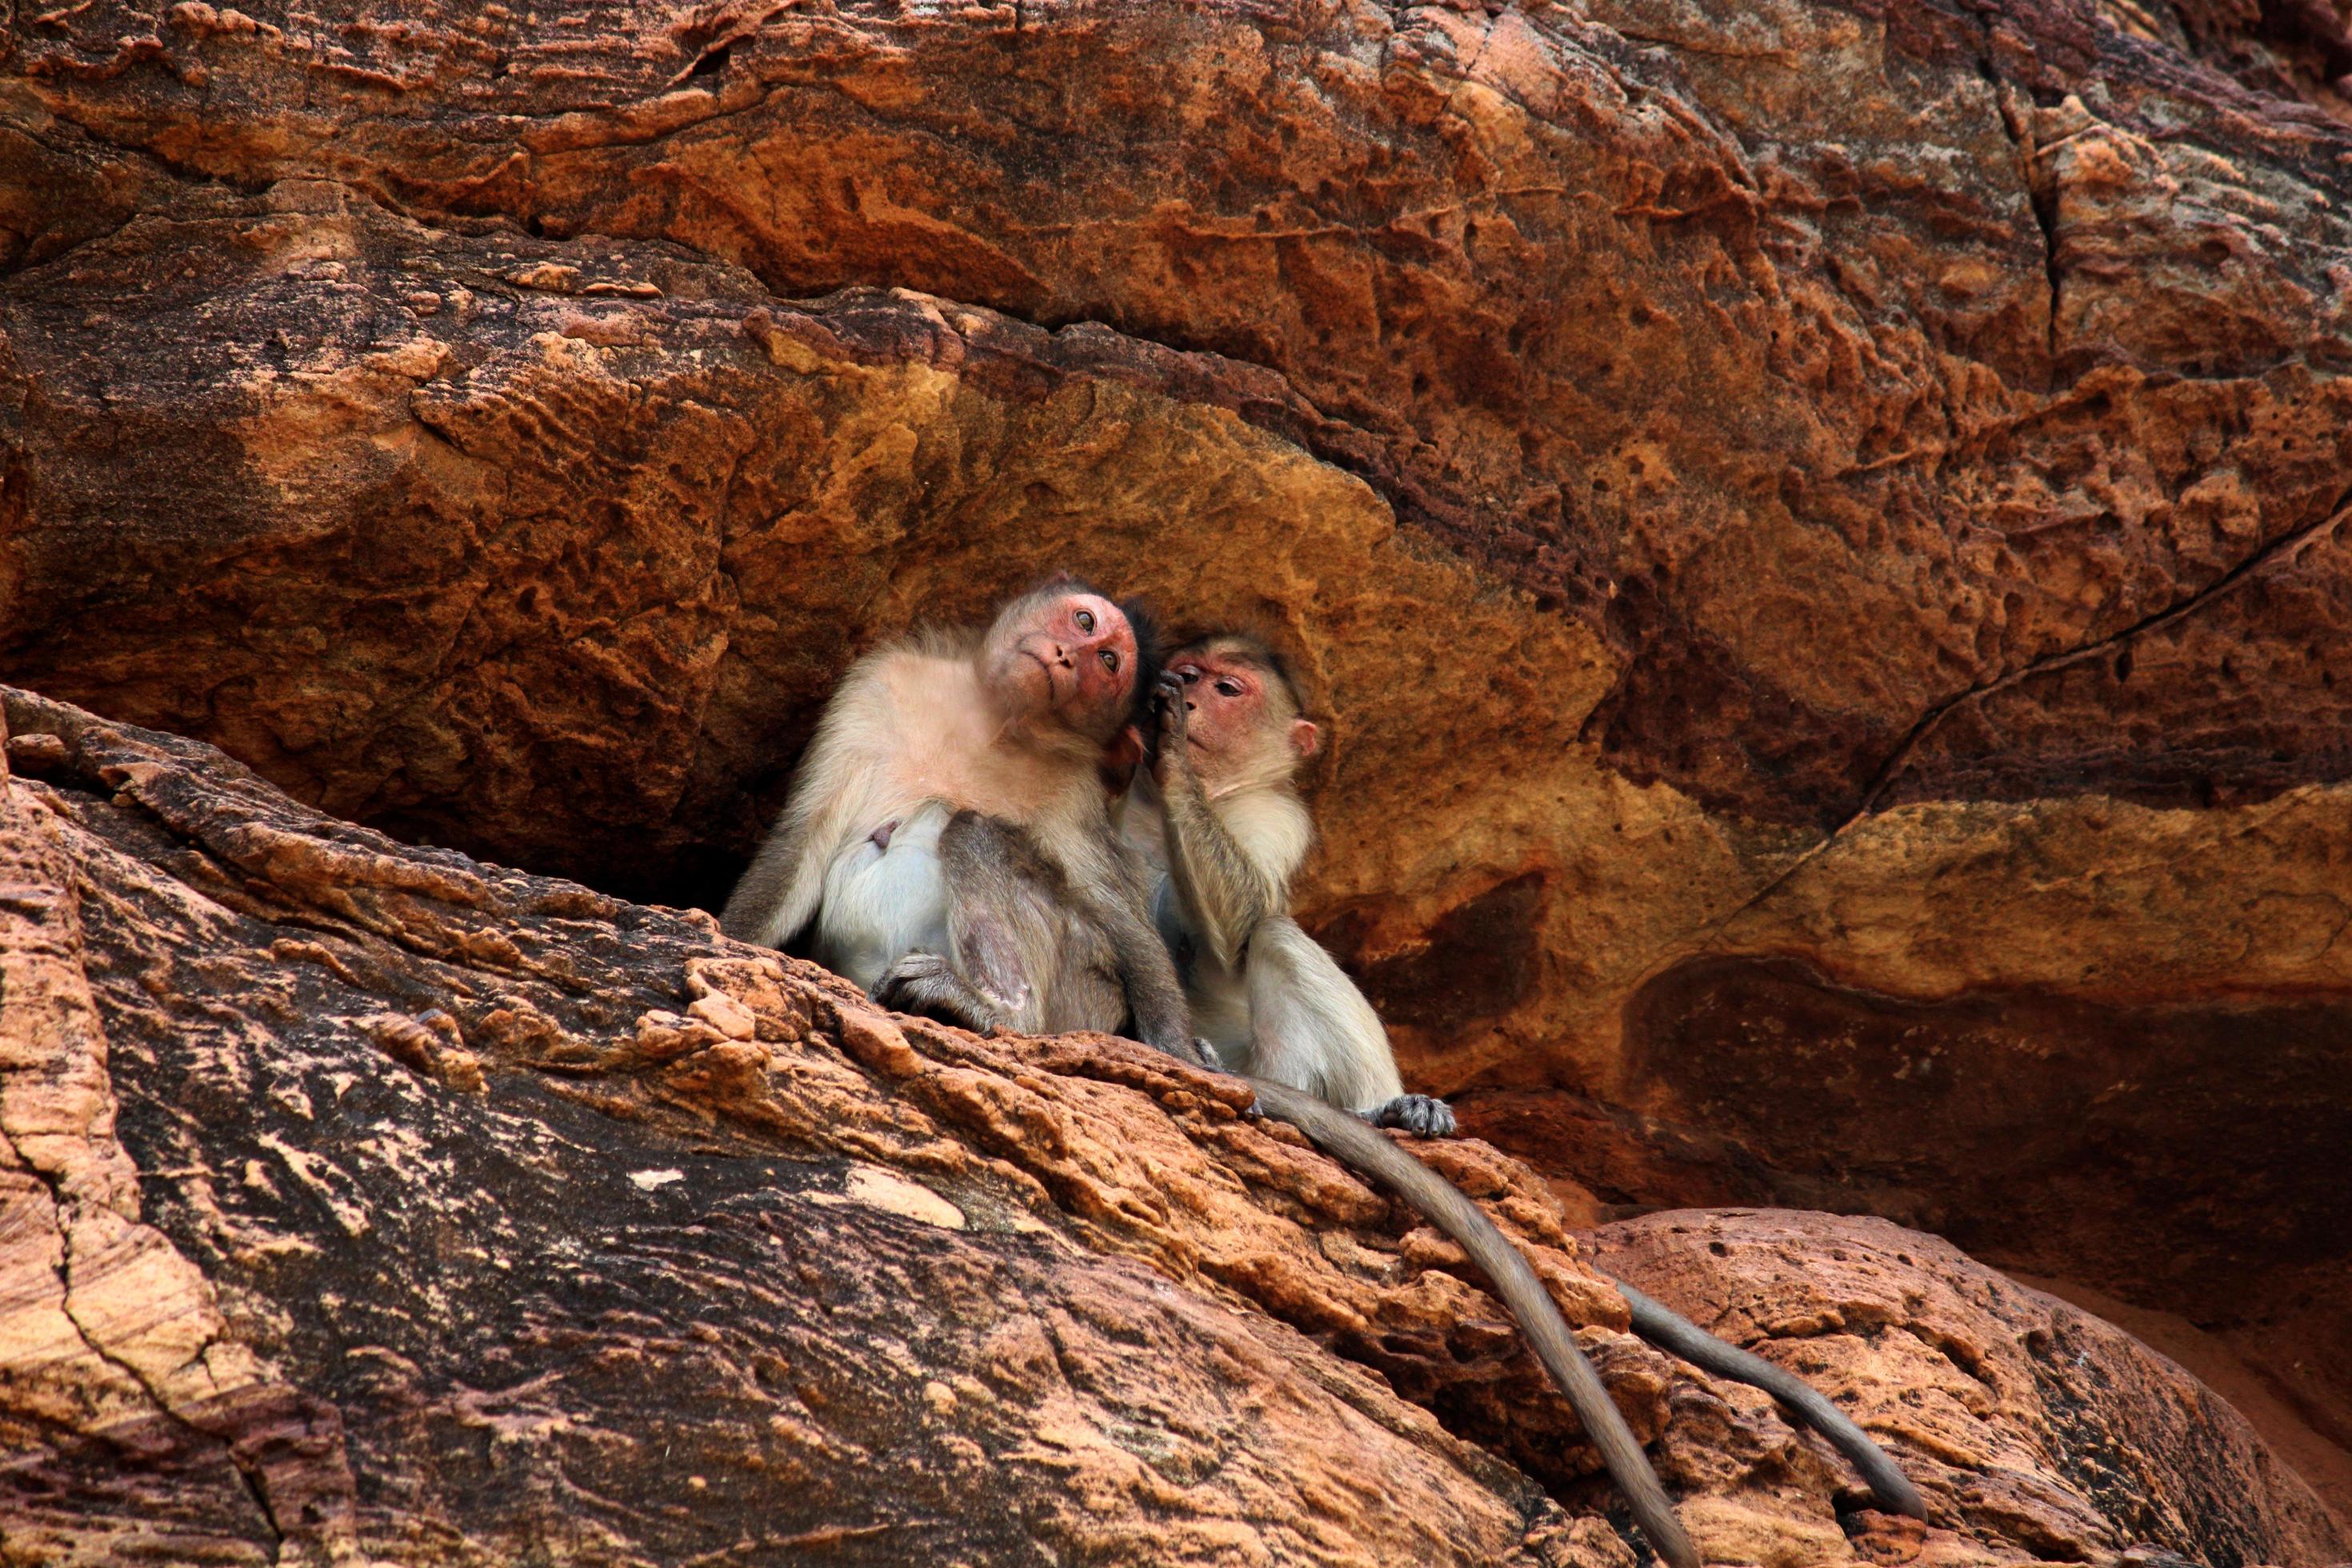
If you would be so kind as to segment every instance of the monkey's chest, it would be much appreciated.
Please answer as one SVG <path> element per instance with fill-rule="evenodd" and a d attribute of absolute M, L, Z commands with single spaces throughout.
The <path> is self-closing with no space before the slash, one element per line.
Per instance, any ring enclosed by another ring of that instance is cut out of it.
<path fill-rule="evenodd" d="M 957 809 L 971 809 L 1002 821 L 1027 826 L 1066 809 L 1075 787 L 1095 784 L 1091 766 L 1074 767 L 1066 758 L 1039 756 L 973 731 L 966 720 L 934 717 L 930 723 L 915 725 L 890 773 L 891 815 L 899 815 L 917 803 L 935 799 Z"/>

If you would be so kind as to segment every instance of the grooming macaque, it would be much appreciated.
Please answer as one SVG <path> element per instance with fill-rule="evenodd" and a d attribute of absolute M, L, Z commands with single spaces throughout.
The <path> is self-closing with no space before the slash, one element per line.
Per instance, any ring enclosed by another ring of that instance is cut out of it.
<path fill-rule="evenodd" d="M 1126 830 L 1145 858 L 1165 865 L 1154 913 L 1183 979 L 1194 1026 L 1228 1069 L 1287 1085 L 1384 1125 L 1431 1137 L 1451 1134 L 1454 1118 L 1441 1100 L 1404 1093 L 1383 1026 L 1358 988 L 1289 915 L 1289 889 L 1312 839 L 1311 819 L 1295 787 L 1296 772 L 1318 749 L 1319 737 L 1280 661 L 1263 642 L 1240 634 L 1216 634 L 1179 650 L 1161 677 L 1149 785 L 1140 778 L 1126 812 Z"/>
<path fill-rule="evenodd" d="M 1154 911 L 1183 975 L 1195 1022 L 1226 1067 L 1251 1075 L 1264 1110 L 1299 1127 L 1320 1146 L 1387 1185 L 1450 1236 L 1493 1283 L 1591 1435 L 1663 1558 L 1679 1564 L 1691 1549 L 1680 1539 L 1639 1447 L 1610 1432 L 1613 1415 L 1549 1297 L 1520 1254 L 1452 1184 L 1339 1110 L 1425 1135 L 1451 1133 L 1454 1118 L 1441 1100 L 1403 1094 L 1387 1035 L 1360 991 L 1288 915 L 1289 885 L 1310 844 L 1313 825 L 1293 779 L 1319 740 L 1280 660 L 1260 640 L 1222 632 L 1196 639 L 1171 656 L 1161 682 L 1150 784 L 1139 778 L 1124 827 L 1144 854 L 1166 865 Z M 1924 1519 L 1924 1500 L 1887 1457 L 1849 1417 L 1791 1373 L 1716 1338 L 1621 1280 L 1636 1333 L 1707 1371 L 1765 1389 L 1810 1423 L 1854 1464 L 1884 1507 Z"/>
<path fill-rule="evenodd" d="M 1142 1040 L 1190 1060 L 1200 1060 L 1171 963 L 1149 918 L 1144 874 L 1112 829 L 1097 766 L 1106 746 L 1128 721 L 1152 666 L 1144 637 L 1121 607 L 1075 580 L 1058 579 L 1007 605 L 986 630 L 926 634 L 875 650 L 854 664 L 831 700 L 797 771 L 782 814 L 730 899 L 720 921 L 730 936 L 779 947 L 809 931 L 812 952 L 887 1004 L 980 1028 L 1135 1030 Z"/>

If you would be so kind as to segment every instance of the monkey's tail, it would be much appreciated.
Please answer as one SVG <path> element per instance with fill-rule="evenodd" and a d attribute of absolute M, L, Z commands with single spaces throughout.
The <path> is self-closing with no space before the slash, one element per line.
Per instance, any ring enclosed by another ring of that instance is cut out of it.
<path fill-rule="evenodd" d="M 1632 1309 L 1633 1331 L 1643 1339 L 1675 1353 L 1705 1371 L 1760 1388 L 1789 1407 L 1820 1433 L 1856 1468 L 1881 1505 L 1892 1511 L 1924 1521 L 1927 1518 L 1925 1500 L 1893 1460 L 1874 1441 L 1821 1393 L 1786 1370 L 1709 1333 L 1622 1279 L 1613 1279 Z"/>
<path fill-rule="evenodd" d="M 1657 1555 L 1672 1568 L 1701 1568 L 1698 1554 L 1676 1519 L 1655 1473 L 1531 1266 L 1484 1213 L 1454 1185 L 1360 1119 L 1308 1095 L 1261 1079 L 1249 1079 L 1264 1110 L 1301 1130 L 1318 1147 L 1392 1190 L 1454 1239 L 1488 1278 L 1595 1445 Z"/>

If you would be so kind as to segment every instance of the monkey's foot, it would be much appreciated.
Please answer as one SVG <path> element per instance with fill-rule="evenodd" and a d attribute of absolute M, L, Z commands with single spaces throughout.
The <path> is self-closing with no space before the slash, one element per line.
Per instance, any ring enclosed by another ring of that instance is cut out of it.
<path fill-rule="evenodd" d="M 868 994 L 876 1003 L 895 1011 L 931 1017 L 983 1035 L 994 1034 L 999 1019 L 988 998 L 968 984 L 944 957 L 917 951 L 905 955 L 876 983 Z"/>
<path fill-rule="evenodd" d="M 1142 1043 L 1154 1045 L 1180 1061 L 1213 1071 L 1225 1071 L 1209 1041 L 1198 1037 L 1193 1037 L 1187 1040 L 1181 1037 L 1172 1042 L 1154 1042 L 1147 1040 Z"/>
<path fill-rule="evenodd" d="M 1422 1138 L 1451 1137 L 1456 1132 L 1456 1121 L 1449 1106 L 1443 1100 L 1423 1095 L 1404 1093 L 1372 1110 L 1358 1113 L 1376 1127 L 1400 1128 Z"/>

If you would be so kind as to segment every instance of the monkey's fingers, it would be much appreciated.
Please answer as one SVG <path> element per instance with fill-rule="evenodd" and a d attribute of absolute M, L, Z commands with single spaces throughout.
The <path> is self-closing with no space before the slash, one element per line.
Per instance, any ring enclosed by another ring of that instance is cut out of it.
<path fill-rule="evenodd" d="M 1156 684 L 1155 694 L 1163 731 L 1172 724 L 1180 731 L 1184 726 L 1186 711 L 1181 679 L 1171 673 L 1163 672 Z"/>
<path fill-rule="evenodd" d="M 985 1035 L 993 1032 L 999 1022 L 991 1000 L 965 983 L 946 959 L 935 954 L 917 951 L 905 955 L 871 988 L 869 998 L 890 1010 L 928 1017 Z"/>

